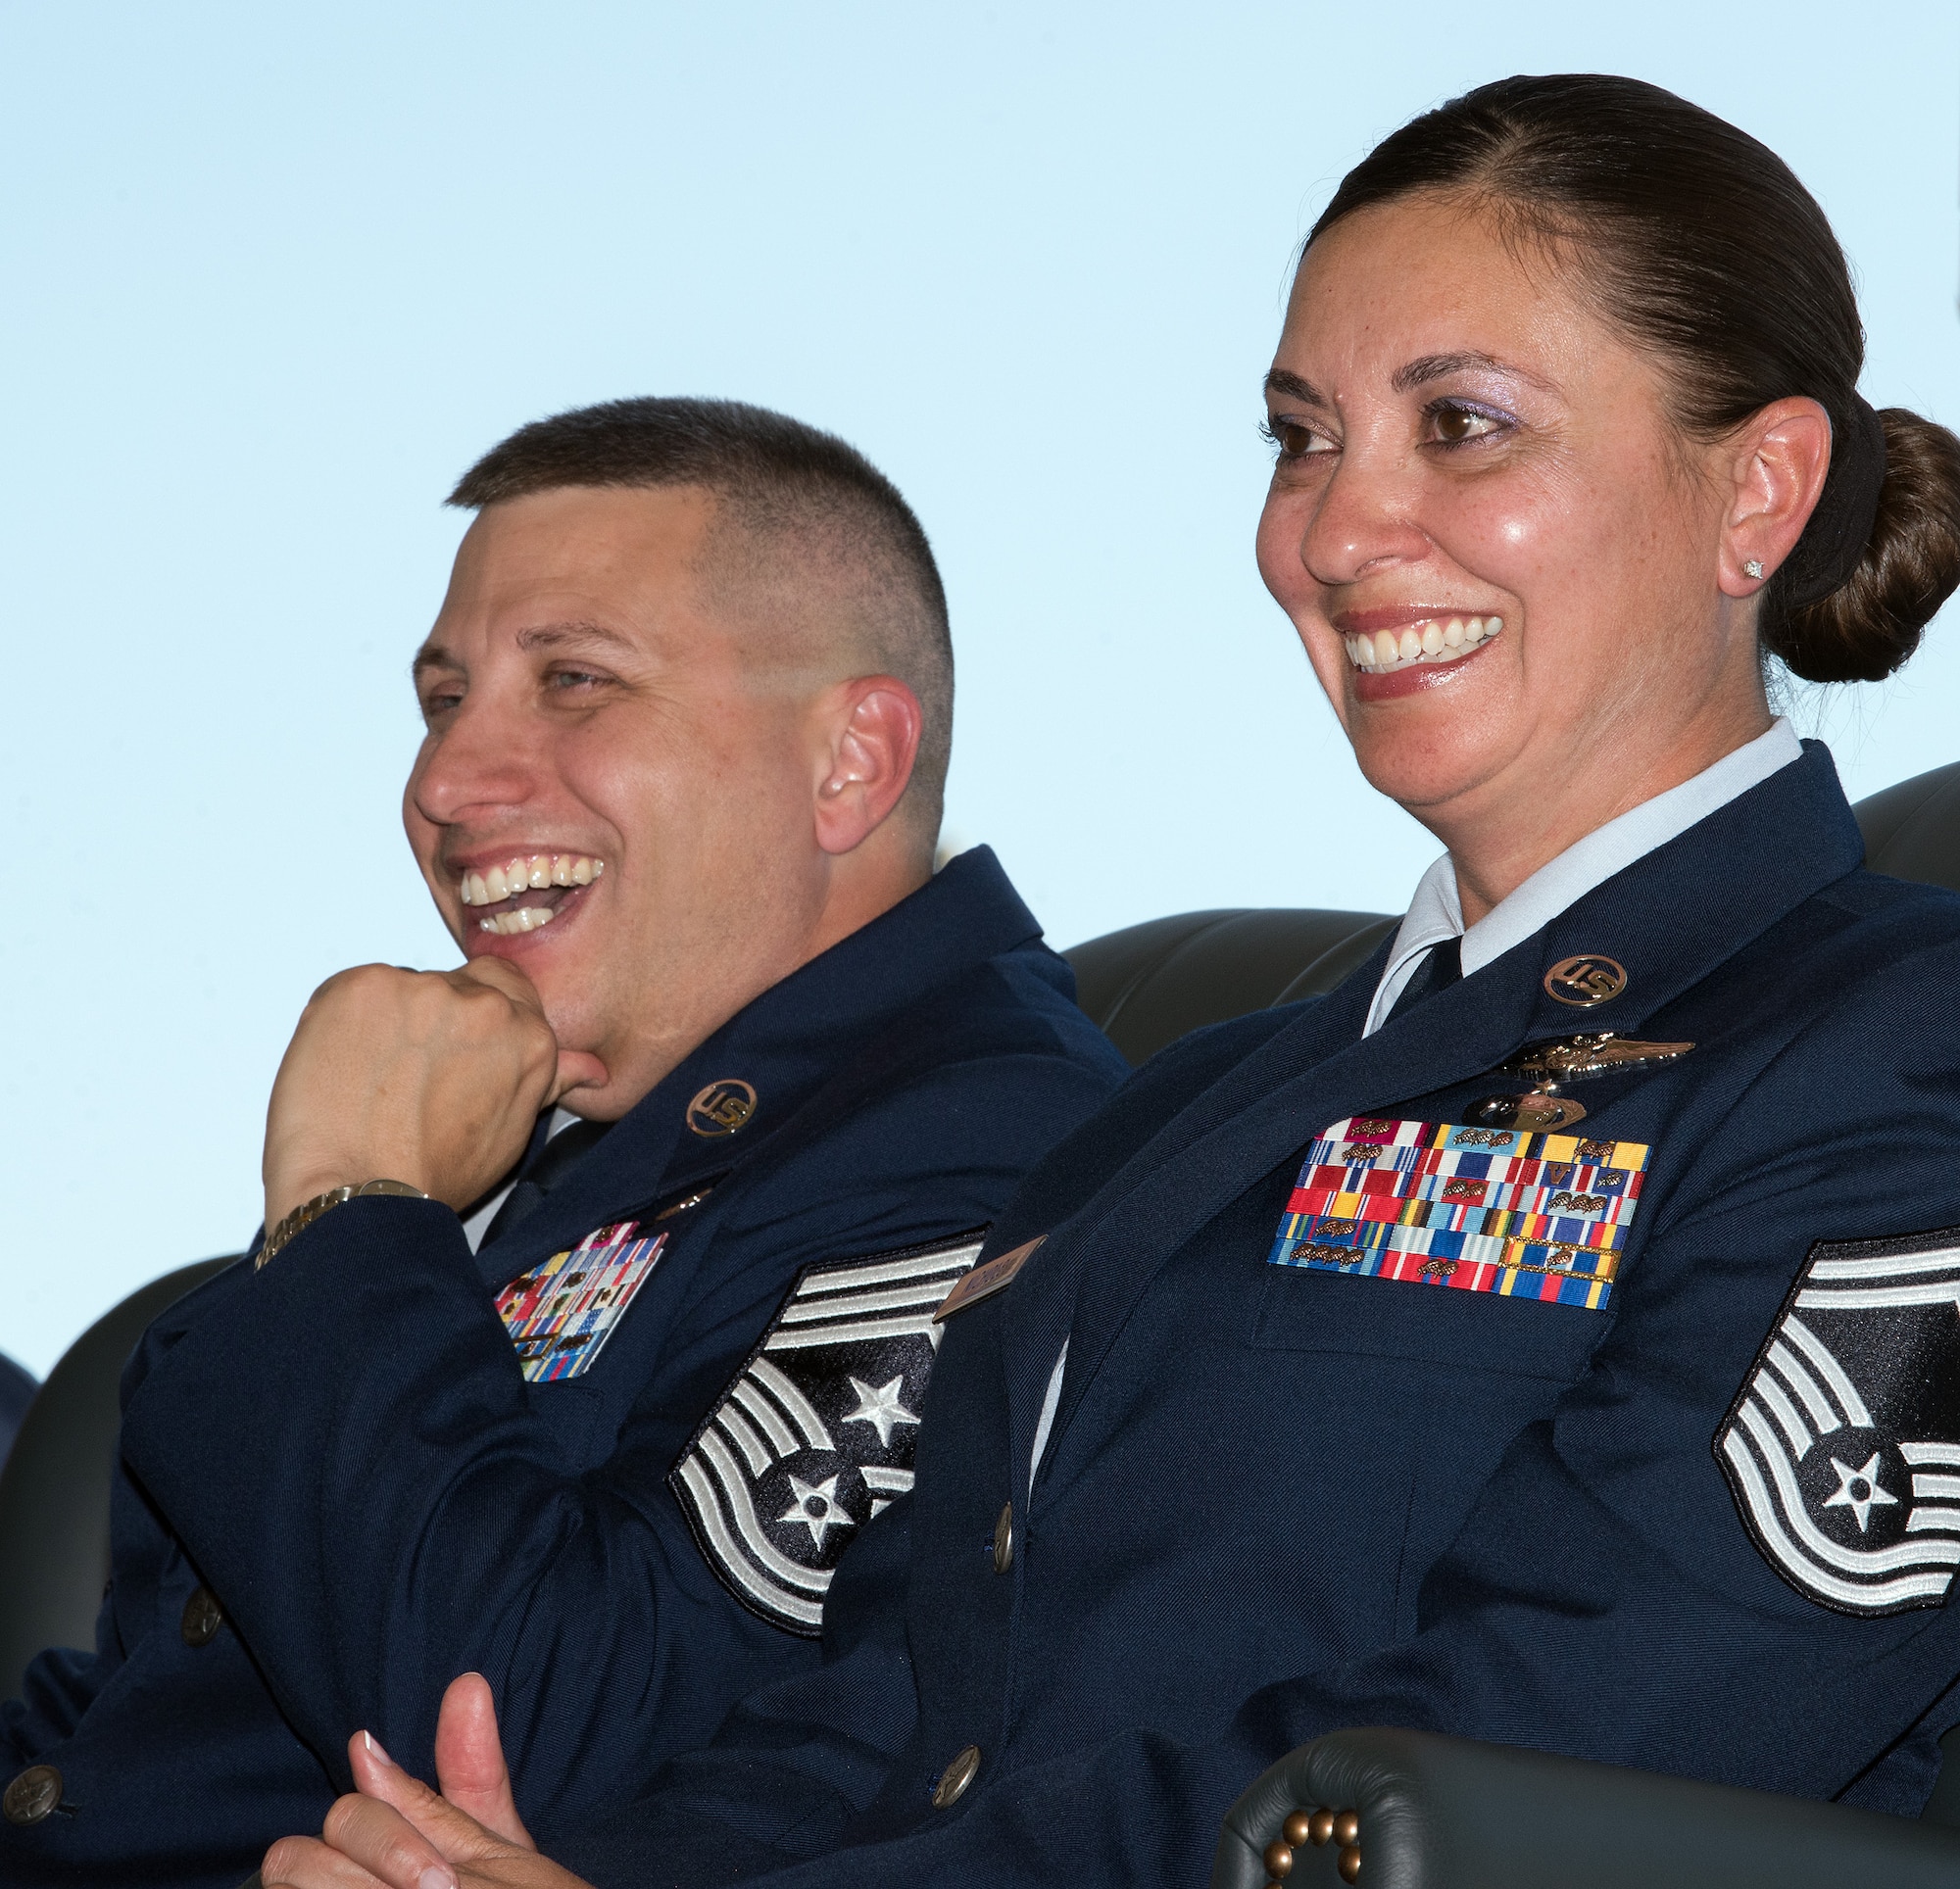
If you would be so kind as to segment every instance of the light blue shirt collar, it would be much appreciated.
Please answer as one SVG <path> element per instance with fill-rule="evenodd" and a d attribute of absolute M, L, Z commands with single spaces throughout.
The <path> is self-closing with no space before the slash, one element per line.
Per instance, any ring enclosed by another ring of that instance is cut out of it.
<path fill-rule="evenodd" d="M 1700 773 L 1598 827 L 1541 868 L 1475 924 L 1464 929 L 1457 882 L 1450 855 L 1443 854 L 1424 873 L 1397 934 L 1362 1033 L 1366 1037 L 1380 1028 L 1430 948 L 1460 935 L 1462 973 L 1466 978 L 1538 932 L 1597 886 L 1801 756 L 1802 746 L 1787 718 L 1779 717 L 1765 734 L 1740 747 Z"/>

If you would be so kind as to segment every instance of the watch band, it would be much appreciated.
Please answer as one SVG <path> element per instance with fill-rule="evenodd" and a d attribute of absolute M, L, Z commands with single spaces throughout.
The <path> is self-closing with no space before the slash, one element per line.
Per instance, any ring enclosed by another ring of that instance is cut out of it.
<path fill-rule="evenodd" d="M 355 1186 L 342 1186 L 313 1197 L 292 1210 L 269 1233 L 254 1262 L 255 1271 L 262 1268 L 300 1234 L 333 1208 L 353 1198 L 367 1196 L 395 1196 L 424 1199 L 431 1197 L 422 1190 L 396 1180 L 377 1179 Z"/>

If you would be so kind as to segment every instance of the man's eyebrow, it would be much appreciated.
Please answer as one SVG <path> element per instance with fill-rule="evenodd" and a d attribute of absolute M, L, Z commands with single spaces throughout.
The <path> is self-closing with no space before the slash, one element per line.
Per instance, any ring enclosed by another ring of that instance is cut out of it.
<path fill-rule="evenodd" d="M 1466 369 L 1487 369 L 1515 377 L 1546 391 L 1555 391 L 1550 382 L 1511 363 L 1478 351 L 1463 351 L 1418 358 L 1397 369 L 1391 379 L 1392 390 L 1401 393 Z"/>
<path fill-rule="evenodd" d="M 538 625 L 519 631 L 515 639 L 517 648 L 525 652 L 546 651 L 569 645 L 582 646 L 600 645 L 629 653 L 637 653 L 638 647 L 631 638 L 597 621 L 578 620 Z"/>
<path fill-rule="evenodd" d="M 1306 405 L 1325 410 L 1332 405 L 1321 392 L 1311 383 L 1300 376 L 1284 369 L 1274 368 L 1268 372 L 1263 383 L 1266 393 L 1283 395 Z"/>
<path fill-rule="evenodd" d="M 462 671 L 464 665 L 458 657 L 442 646 L 426 642 L 417 652 L 413 661 L 412 674 L 417 677 L 430 670 Z"/>

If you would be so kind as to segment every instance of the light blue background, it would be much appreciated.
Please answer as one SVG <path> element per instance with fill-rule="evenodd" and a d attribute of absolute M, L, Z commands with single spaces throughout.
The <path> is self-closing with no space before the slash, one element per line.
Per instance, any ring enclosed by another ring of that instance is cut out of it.
<path fill-rule="evenodd" d="M 297 1010 L 319 979 L 355 960 L 450 961 L 397 827 L 397 794 L 418 731 L 404 666 L 437 603 L 462 521 L 438 503 L 464 465 L 517 422 L 572 404 L 647 390 L 741 395 L 837 429 L 866 449 L 912 497 L 945 561 L 961 668 L 950 835 L 994 844 L 1059 944 L 1162 912 L 1227 903 L 1399 908 L 1434 845 L 1362 785 L 1250 557 L 1266 460 L 1253 426 L 1294 246 L 1340 172 L 1403 117 L 1513 70 L 1619 69 L 1670 85 L 1744 125 L 1787 156 L 1830 211 L 1862 277 L 1871 346 L 1867 395 L 1960 421 L 1955 303 L 1960 7 L 1829 4 L 1020 6 L 390 5 L 0 5 L 1 602 L 8 693 L 0 800 L 14 821 L 15 896 L 0 937 L 6 1044 L 0 1113 L 0 1346 L 42 1373 L 80 1327 L 146 1277 L 243 1240 L 255 1225 L 263 1101 Z M 1899 682 L 1799 702 L 1860 794 L 1956 756 L 1957 620 Z"/>

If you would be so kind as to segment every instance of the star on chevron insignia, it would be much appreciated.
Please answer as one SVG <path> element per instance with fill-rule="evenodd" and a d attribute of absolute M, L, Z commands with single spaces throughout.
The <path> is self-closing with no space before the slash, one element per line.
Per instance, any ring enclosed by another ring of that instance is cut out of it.
<path fill-rule="evenodd" d="M 789 1478 L 793 1496 L 792 1505 L 779 1519 L 782 1523 L 794 1523 L 808 1527 L 816 1548 L 821 1551 L 827 1530 L 833 1527 L 850 1528 L 858 1526 L 837 1504 L 836 1493 L 840 1476 L 833 1475 L 821 1482 L 811 1485 L 792 1475 Z"/>
<path fill-rule="evenodd" d="M 873 1388 L 853 1375 L 849 1380 L 852 1388 L 858 1398 L 858 1407 L 840 1421 L 844 1423 L 863 1422 L 875 1427 L 881 1446 L 889 1446 L 893 1429 L 900 1424 L 916 1425 L 921 1420 L 904 1407 L 900 1397 L 904 1382 L 903 1376 L 895 1377 L 881 1386 Z"/>
<path fill-rule="evenodd" d="M 1882 1454 L 1875 1450 L 1861 1469 L 1854 1470 L 1834 1455 L 1830 1460 L 1831 1467 L 1839 1478 L 1839 1488 L 1822 1503 L 1825 1508 L 1846 1506 L 1851 1507 L 1861 1534 L 1867 1532 L 1871 1509 L 1875 1506 L 1895 1504 L 1898 1498 L 1885 1489 L 1877 1479 Z"/>
<path fill-rule="evenodd" d="M 824 1599 L 837 1562 L 861 1529 L 912 1488 L 922 1411 L 943 1328 L 934 1316 L 982 1251 L 986 1229 L 804 1268 L 750 1357 L 702 1422 L 668 1477 L 703 1556 L 741 1604 L 785 1631 L 812 1639 L 820 1635 Z"/>

